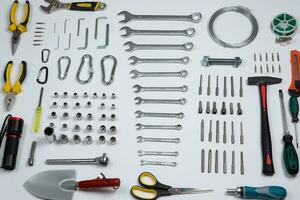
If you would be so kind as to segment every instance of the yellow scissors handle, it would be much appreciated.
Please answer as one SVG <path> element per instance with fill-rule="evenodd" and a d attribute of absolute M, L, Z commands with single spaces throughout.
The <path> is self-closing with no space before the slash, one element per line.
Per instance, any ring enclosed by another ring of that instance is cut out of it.
<path fill-rule="evenodd" d="M 29 1 L 26 1 L 25 8 L 25 10 L 22 21 L 21 22 L 18 26 L 16 20 L 16 13 L 18 5 L 18 1 L 16 0 L 15 0 L 11 8 L 10 13 L 10 22 L 9 31 L 12 32 L 16 31 L 17 30 L 21 32 L 22 33 L 27 31 L 27 29 L 26 27 L 30 17 L 30 5 Z"/>
<path fill-rule="evenodd" d="M 131 188 L 131 194 L 136 198 L 142 200 L 154 200 L 158 198 L 159 196 L 158 197 L 158 193 L 157 191 L 153 189 L 149 189 L 139 186 L 136 185 Z"/>

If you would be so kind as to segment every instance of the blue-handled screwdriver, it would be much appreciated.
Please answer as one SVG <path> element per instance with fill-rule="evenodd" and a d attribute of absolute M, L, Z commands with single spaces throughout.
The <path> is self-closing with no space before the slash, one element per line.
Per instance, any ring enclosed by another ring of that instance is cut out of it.
<path fill-rule="evenodd" d="M 271 186 L 257 187 L 241 186 L 243 187 L 238 187 L 235 189 L 228 189 L 226 192 L 226 194 L 230 195 L 234 195 L 240 198 L 245 199 L 253 199 L 272 200 L 283 200 L 287 196 L 287 192 L 286 189 L 280 186 Z"/>

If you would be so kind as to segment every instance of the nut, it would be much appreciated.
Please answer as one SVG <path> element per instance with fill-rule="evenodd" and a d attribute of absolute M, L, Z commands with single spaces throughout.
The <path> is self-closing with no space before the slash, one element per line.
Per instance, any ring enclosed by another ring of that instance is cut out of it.
<path fill-rule="evenodd" d="M 68 120 L 69 118 L 69 113 L 68 112 L 64 112 L 62 116 L 63 121 L 64 120 Z"/>
<path fill-rule="evenodd" d="M 69 141 L 68 136 L 64 134 L 61 134 L 59 138 L 60 143 L 65 144 L 67 144 Z"/>
<path fill-rule="evenodd" d="M 110 136 L 110 143 L 111 145 L 115 145 L 117 142 L 117 141 L 116 137 L 112 136 L 111 138 Z"/>
<path fill-rule="evenodd" d="M 87 145 L 91 145 L 93 142 L 93 141 L 92 137 L 88 135 L 88 136 L 85 137 L 85 142 Z"/>
<path fill-rule="evenodd" d="M 56 112 L 51 112 L 50 116 L 52 119 L 56 119 L 57 117 L 57 116 Z"/>
<path fill-rule="evenodd" d="M 101 120 L 104 121 L 106 120 L 106 114 L 102 114 L 101 116 Z"/>
<path fill-rule="evenodd" d="M 81 139 L 79 135 L 75 134 L 74 136 L 73 134 L 73 142 L 74 144 L 78 144 L 81 143 Z"/>
<path fill-rule="evenodd" d="M 68 129 L 68 125 L 66 124 L 62 124 L 62 129 L 63 131 L 67 131 Z"/>
<path fill-rule="evenodd" d="M 90 113 L 87 114 L 87 119 L 88 121 L 92 121 L 93 119 L 93 115 Z"/>
<path fill-rule="evenodd" d="M 65 109 L 69 108 L 68 107 L 68 103 L 66 102 L 64 102 L 62 107 Z"/>
<path fill-rule="evenodd" d="M 81 113 L 77 113 L 75 117 L 77 121 L 78 120 L 82 120 L 82 114 Z"/>
<path fill-rule="evenodd" d="M 57 102 L 53 102 L 52 104 L 52 108 L 57 108 L 58 106 Z"/>
<path fill-rule="evenodd" d="M 111 126 L 110 129 L 110 133 L 112 134 L 116 134 L 117 133 L 117 129 L 116 126 Z"/>
<path fill-rule="evenodd" d="M 81 130 L 80 126 L 76 124 L 75 126 L 74 124 L 73 131 L 75 132 L 79 132 Z"/>
<path fill-rule="evenodd" d="M 115 114 L 111 114 L 110 119 L 111 121 L 115 121 L 116 119 L 116 115 Z"/>
<path fill-rule="evenodd" d="M 105 136 L 102 135 L 98 137 L 100 138 L 98 139 L 100 144 L 105 144 L 106 143 L 106 139 Z"/>
<path fill-rule="evenodd" d="M 89 124 L 88 126 L 87 124 L 86 131 L 89 133 L 93 131 L 93 129 L 92 125 Z"/>

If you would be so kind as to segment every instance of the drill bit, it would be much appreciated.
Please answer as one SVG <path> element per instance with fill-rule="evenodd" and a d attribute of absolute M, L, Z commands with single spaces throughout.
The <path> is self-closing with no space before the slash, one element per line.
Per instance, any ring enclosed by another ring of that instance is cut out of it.
<path fill-rule="evenodd" d="M 212 140 L 212 120 L 210 120 L 210 124 L 209 133 L 209 142 L 213 141 Z"/>
<path fill-rule="evenodd" d="M 204 121 L 202 118 L 201 123 L 201 133 L 200 138 L 203 143 L 204 139 Z"/>

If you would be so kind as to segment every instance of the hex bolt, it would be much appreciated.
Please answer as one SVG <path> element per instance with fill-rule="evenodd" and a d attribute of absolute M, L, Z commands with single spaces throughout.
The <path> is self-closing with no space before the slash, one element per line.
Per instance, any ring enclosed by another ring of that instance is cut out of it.
<path fill-rule="evenodd" d="M 69 113 L 68 112 L 64 112 L 62 116 L 63 121 L 64 120 L 68 120 L 69 118 Z"/>
<path fill-rule="evenodd" d="M 64 102 L 62 107 L 65 109 L 69 108 L 68 107 L 68 103 L 66 102 Z"/>
<path fill-rule="evenodd" d="M 53 96 L 54 98 L 58 98 L 59 96 L 57 92 L 54 92 Z"/>
<path fill-rule="evenodd" d="M 51 107 L 53 108 L 57 108 L 58 106 L 57 102 L 53 102 Z"/>
<path fill-rule="evenodd" d="M 92 104 L 89 100 L 86 104 L 87 109 L 88 108 L 91 108 L 92 106 Z"/>
<path fill-rule="evenodd" d="M 96 93 L 97 92 L 93 93 L 93 98 L 96 99 L 98 98 L 98 94 Z"/>
<path fill-rule="evenodd" d="M 105 93 L 102 94 L 102 99 L 106 99 L 107 97 Z"/>
<path fill-rule="evenodd" d="M 75 126 L 74 124 L 73 131 L 75 132 L 79 132 L 81 130 L 80 126 L 76 124 Z"/>
<path fill-rule="evenodd" d="M 203 66 L 218 65 L 229 65 L 235 67 L 239 67 L 242 62 L 241 58 L 239 57 L 235 57 L 234 59 L 218 58 L 211 58 L 208 56 L 204 56 L 202 60 L 202 64 Z"/>
<path fill-rule="evenodd" d="M 84 140 L 87 145 L 91 145 L 93 142 L 93 141 L 92 137 L 88 135 L 88 136 L 85 137 L 85 140 Z"/>
<path fill-rule="evenodd" d="M 59 140 L 61 144 L 67 144 L 69 141 L 68 136 L 64 134 L 62 134 L 59 136 Z"/>
<path fill-rule="evenodd" d="M 92 121 L 93 119 L 93 115 L 90 113 L 87 114 L 87 119 L 88 121 Z"/>
<path fill-rule="evenodd" d="M 211 102 L 207 101 L 206 106 L 206 113 L 209 114 L 210 112 L 210 103 Z"/>
<path fill-rule="evenodd" d="M 78 144 L 81 143 L 81 139 L 79 135 L 75 134 L 74 136 L 73 134 L 72 140 L 74 144 Z"/>
<path fill-rule="evenodd" d="M 63 93 L 63 98 L 68 98 L 68 93 L 66 92 Z"/>
<path fill-rule="evenodd" d="M 117 94 L 113 93 L 112 92 L 111 99 L 116 99 L 116 95 Z"/>
<path fill-rule="evenodd" d="M 73 93 L 73 98 L 76 99 L 78 98 L 78 94 L 76 93 L 77 92 Z"/>
<path fill-rule="evenodd" d="M 66 124 L 62 124 L 62 129 L 63 131 L 67 131 L 68 129 L 68 125 Z"/>
<path fill-rule="evenodd" d="M 116 126 L 111 126 L 110 129 L 109 129 L 111 134 L 116 134 L 117 133 L 117 129 Z"/>
<path fill-rule="evenodd" d="M 81 113 L 77 113 L 75 116 L 75 119 L 78 120 L 82 120 L 82 114 Z"/>
<path fill-rule="evenodd" d="M 106 131 L 106 126 L 105 125 L 101 125 L 100 128 L 100 133 L 105 133 Z"/>
<path fill-rule="evenodd" d="M 202 101 L 199 101 L 198 106 L 198 112 L 200 115 L 203 111 L 202 105 Z"/>
<path fill-rule="evenodd" d="M 75 103 L 75 108 L 78 109 L 82 108 L 81 107 L 80 103 L 78 102 Z"/>
<path fill-rule="evenodd" d="M 242 113 L 241 104 L 239 103 L 237 103 L 237 113 L 238 115 L 242 115 Z"/>
<path fill-rule="evenodd" d="M 212 112 L 213 114 L 217 114 L 217 106 L 215 101 L 214 100 L 213 105 Z"/>
<path fill-rule="evenodd" d="M 233 107 L 233 103 L 231 101 L 230 104 L 230 114 L 233 115 L 234 113 Z"/>
<path fill-rule="evenodd" d="M 57 116 L 56 112 L 51 112 L 50 116 L 52 119 L 56 119 L 57 117 Z"/>
<path fill-rule="evenodd" d="M 221 114 L 224 115 L 226 114 L 226 107 L 225 102 L 222 102 Z"/>
<path fill-rule="evenodd" d="M 103 103 L 101 103 L 100 108 L 101 109 L 103 109 L 101 110 L 105 109 L 105 104 Z"/>
<path fill-rule="evenodd" d="M 93 129 L 92 124 L 91 126 L 90 124 L 86 126 L 86 131 L 89 133 L 93 131 Z"/>
<path fill-rule="evenodd" d="M 97 140 L 99 140 L 99 144 L 105 144 L 106 143 L 106 139 L 105 136 L 102 135 L 98 137 L 100 138 Z"/>
<path fill-rule="evenodd" d="M 86 92 L 84 92 L 83 96 L 84 98 L 88 98 L 88 93 Z"/>
<path fill-rule="evenodd" d="M 101 120 L 104 121 L 106 120 L 106 114 L 102 114 L 101 116 Z"/>
<path fill-rule="evenodd" d="M 115 145 L 117 142 L 117 138 L 113 136 L 111 137 L 110 138 L 110 143 L 111 145 Z"/>
<path fill-rule="evenodd" d="M 111 114 L 110 119 L 111 121 L 115 121 L 116 119 L 116 115 L 115 114 Z"/>

